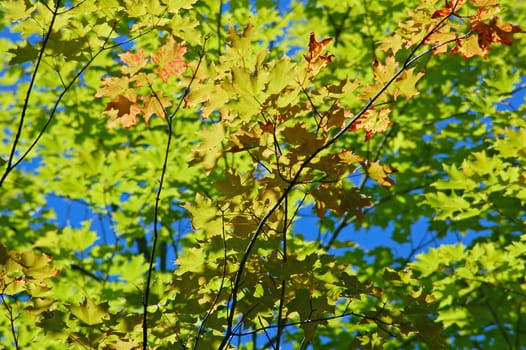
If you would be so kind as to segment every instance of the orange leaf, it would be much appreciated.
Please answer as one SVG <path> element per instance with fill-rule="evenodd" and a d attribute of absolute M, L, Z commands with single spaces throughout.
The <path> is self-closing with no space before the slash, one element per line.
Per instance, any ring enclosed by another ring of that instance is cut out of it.
<path fill-rule="evenodd" d="M 462 53 L 466 59 L 467 58 L 476 55 L 480 55 L 486 58 L 489 47 L 492 43 L 502 43 L 506 45 L 512 45 L 512 34 L 524 32 L 520 27 L 502 21 L 496 14 L 502 11 L 499 6 L 494 6 L 487 8 L 478 8 L 477 13 L 469 22 L 471 30 L 477 33 L 478 37 L 478 49 L 476 46 L 472 38 L 468 38 L 467 43 L 457 43 L 457 47 L 453 51 L 453 53 Z M 483 22 L 488 19 L 490 23 Z"/>
<path fill-rule="evenodd" d="M 495 17 L 490 23 L 495 32 L 496 40 L 493 42 L 501 42 L 506 45 L 512 45 L 512 34 L 517 33 L 524 33 L 524 30 L 517 26 L 509 23 L 502 22 L 499 17 Z"/>
<path fill-rule="evenodd" d="M 119 124 L 123 124 L 127 128 L 137 124 L 136 116 L 141 112 L 141 109 L 138 107 L 134 98 L 130 99 L 122 95 L 119 95 L 116 100 L 114 100 L 108 103 L 104 113 L 110 116 L 108 123 L 108 128 L 111 128 Z"/>
<path fill-rule="evenodd" d="M 111 109 L 117 110 L 119 118 L 120 117 L 128 112 L 129 114 L 130 108 L 135 102 L 122 95 L 118 95 L 116 100 L 114 100 L 108 103 L 105 110 L 106 111 L 113 110 Z"/>
<path fill-rule="evenodd" d="M 450 0 L 452 1 L 447 1 L 445 6 L 441 9 L 434 12 L 432 16 L 432 18 L 439 18 L 448 16 L 452 14 L 460 8 L 466 1 L 467 0 Z"/>
<path fill-rule="evenodd" d="M 322 52 L 332 39 L 333 38 L 328 38 L 324 39 L 319 42 L 316 41 L 314 32 L 310 32 L 309 47 L 309 51 L 308 55 L 304 55 L 305 59 L 310 63 L 314 61 L 319 57 L 320 57 Z"/>
<path fill-rule="evenodd" d="M 432 18 L 439 18 L 449 16 L 452 12 L 452 10 L 450 8 L 446 7 L 443 8 L 434 12 L 432 16 Z"/>
<path fill-rule="evenodd" d="M 308 54 L 304 56 L 308 63 L 307 71 L 311 72 L 315 75 L 323 68 L 331 63 L 334 55 L 327 53 L 322 54 L 323 51 L 332 39 L 333 38 L 327 38 L 317 42 L 315 38 L 315 34 L 311 32 L 309 42 L 309 50 Z"/>

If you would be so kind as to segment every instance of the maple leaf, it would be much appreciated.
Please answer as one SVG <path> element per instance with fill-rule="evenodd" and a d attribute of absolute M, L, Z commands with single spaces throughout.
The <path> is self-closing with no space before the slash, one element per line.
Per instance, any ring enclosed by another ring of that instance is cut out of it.
<path fill-rule="evenodd" d="M 315 203 L 313 209 L 315 210 L 318 217 L 321 218 L 325 217 L 328 210 L 332 210 L 335 214 L 341 215 L 344 210 L 341 205 L 341 194 L 340 189 L 336 186 L 330 186 L 326 184 L 321 184 L 319 188 L 313 189 L 311 193 L 315 200 Z"/>
<path fill-rule="evenodd" d="M 106 96 L 112 98 L 114 98 L 123 93 L 128 89 L 129 83 L 128 78 L 123 79 L 121 78 L 112 77 L 108 78 L 102 78 L 102 85 L 97 91 L 94 97 L 98 98 Z"/>
<path fill-rule="evenodd" d="M 374 65 L 374 82 L 383 84 L 390 80 L 396 72 L 398 64 L 395 59 L 394 55 L 391 54 L 386 57 L 385 65 L 381 64 L 379 61 L 375 60 Z"/>
<path fill-rule="evenodd" d="M 348 165 L 353 164 L 353 163 L 362 161 L 363 159 L 362 157 L 356 154 L 349 150 L 343 150 L 337 153 L 337 155 L 341 162 Z"/>
<path fill-rule="evenodd" d="M 399 79 L 398 90 L 400 94 L 408 98 L 410 98 L 418 94 L 420 92 L 416 88 L 416 83 L 424 76 L 424 72 L 419 72 L 415 74 L 414 72 L 415 68 L 411 68 L 406 70 L 405 70 Z"/>
<path fill-rule="evenodd" d="M 243 151 L 254 148 L 259 146 L 263 137 L 263 132 L 267 132 L 272 133 L 273 128 L 268 127 L 269 124 L 263 124 L 259 121 L 260 128 L 251 128 L 250 131 L 245 131 L 244 129 L 240 129 L 235 131 L 230 134 L 230 138 L 225 146 L 225 151 L 233 153 Z"/>
<path fill-rule="evenodd" d="M 518 26 L 503 22 L 496 14 L 502 11 L 499 6 L 492 6 L 488 8 L 478 8 L 475 16 L 469 20 L 469 26 L 471 31 L 477 33 L 477 40 L 475 41 L 474 37 L 470 37 L 465 40 L 459 40 L 451 53 L 461 53 L 466 59 L 473 56 L 481 56 L 486 59 L 491 43 L 501 43 L 508 45 L 512 45 L 512 35 L 515 33 L 523 33 L 524 31 Z M 483 3 L 487 7 L 486 2 L 476 1 L 477 4 Z M 489 19 L 489 23 L 483 22 Z M 489 4 L 494 4 L 490 0 Z"/>
<path fill-rule="evenodd" d="M 487 55 L 488 49 L 486 48 L 481 48 L 479 44 L 478 40 L 475 36 L 471 36 L 466 39 L 459 41 L 455 47 L 451 50 L 451 54 L 455 54 L 457 53 L 462 55 L 466 59 L 475 56 L 480 56 L 487 59 Z"/>
<path fill-rule="evenodd" d="M 362 164 L 367 173 L 369 177 L 376 181 L 385 188 L 389 188 L 394 185 L 394 181 L 387 176 L 391 173 L 396 172 L 395 169 L 387 165 L 382 165 L 378 162 L 373 162 L 364 161 Z"/>
<path fill-rule="evenodd" d="M 183 57 L 187 50 L 186 45 L 176 43 L 174 39 L 170 37 L 167 43 L 160 48 L 156 54 L 152 54 L 152 61 L 158 65 L 157 73 L 164 82 L 168 81 L 169 76 L 182 74 L 187 67 L 187 66 L 183 59 Z"/>
<path fill-rule="evenodd" d="M 450 26 L 446 23 L 441 29 L 434 32 L 425 40 L 426 45 L 427 44 L 437 45 L 433 49 L 433 55 L 437 55 L 448 51 L 448 45 L 438 45 L 446 42 L 450 42 L 454 40 L 457 36 L 456 32 L 451 32 Z"/>
<path fill-rule="evenodd" d="M 473 23 L 482 21 L 494 18 L 497 14 L 501 12 L 503 10 L 498 6 L 493 6 L 489 8 L 487 8 L 479 7 L 476 14 L 470 19 L 470 23 Z"/>
<path fill-rule="evenodd" d="M 125 128 L 129 128 L 137 124 L 136 116 L 141 113 L 141 108 L 137 106 L 136 100 L 133 96 L 129 98 L 123 95 L 118 95 L 116 99 L 108 103 L 104 113 L 110 117 L 108 123 L 108 128 L 110 129 L 120 124 L 122 124 Z"/>
<path fill-rule="evenodd" d="M 506 45 L 512 45 L 512 34 L 517 33 L 522 33 L 526 32 L 519 27 L 520 26 L 513 25 L 509 23 L 502 22 L 499 17 L 495 17 L 490 23 L 490 26 L 494 29 L 495 38 L 494 42 L 500 42 Z"/>
<path fill-rule="evenodd" d="M 166 108 L 172 105 L 169 98 L 164 96 L 158 91 L 157 96 L 145 96 L 140 98 L 144 102 L 143 114 L 143 118 L 147 124 L 153 115 L 156 115 L 162 119 L 166 119 Z"/>
<path fill-rule="evenodd" d="M 225 136 L 225 131 L 223 123 L 215 123 L 206 128 L 196 133 L 202 140 L 197 148 L 192 151 L 192 158 L 189 163 L 189 166 L 193 166 L 197 164 L 201 164 L 208 174 L 215 166 L 218 160 L 223 153 L 222 143 Z"/>
<path fill-rule="evenodd" d="M 393 33 L 389 36 L 386 36 L 384 39 L 380 40 L 380 44 L 379 48 L 383 51 L 387 53 L 390 49 L 392 54 L 396 54 L 398 51 L 402 49 L 403 45 L 403 38 L 397 33 Z"/>
<path fill-rule="evenodd" d="M 469 21 L 471 31 L 477 33 L 477 42 L 472 36 L 464 41 L 458 41 L 451 53 L 461 53 L 466 59 L 477 55 L 487 59 L 487 54 L 492 43 L 502 43 L 506 45 L 512 45 L 512 34 L 524 32 L 520 27 L 502 21 L 495 15 L 502 10 L 497 6 L 486 9 L 479 8 L 476 15 Z M 490 19 L 489 24 L 482 21 Z"/>
<path fill-rule="evenodd" d="M 116 100 L 114 100 L 108 103 L 106 107 L 105 111 L 113 110 L 117 110 L 119 118 L 120 117 L 129 112 L 131 106 L 135 103 L 134 99 L 130 99 L 122 95 L 118 95 Z"/>
<path fill-rule="evenodd" d="M 366 134 L 365 137 L 365 141 L 368 141 L 374 134 L 379 133 L 384 133 L 391 124 L 391 122 L 388 116 L 393 109 L 387 108 L 383 108 L 379 110 L 371 109 L 367 110 L 355 123 L 350 129 L 351 131 L 358 130 L 364 130 Z"/>
<path fill-rule="evenodd" d="M 144 50 L 140 49 L 135 55 L 129 52 L 123 53 L 118 56 L 127 66 L 120 67 L 121 74 L 127 74 L 131 76 L 135 75 L 138 72 L 147 65 L 148 61 L 145 57 Z"/>
<path fill-rule="evenodd" d="M 23 45 L 19 45 L 15 48 L 12 48 L 6 51 L 14 56 L 9 60 L 9 64 L 14 65 L 23 63 L 28 62 L 32 62 L 38 57 L 39 51 L 38 49 L 29 43 L 25 42 Z"/>
<path fill-rule="evenodd" d="M 349 111 L 344 109 L 337 103 L 337 106 L 328 112 L 320 123 L 320 127 L 323 131 L 328 132 L 330 128 L 335 127 L 341 128 L 345 125 L 345 121 L 350 119 L 355 116 Z"/>
<path fill-rule="evenodd" d="M 309 41 L 309 50 L 307 55 L 303 55 L 309 64 L 308 70 L 318 72 L 322 68 L 326 66 L 332 62 L 334 55 L 326 53 L 322 54 L 323 51 L 332 40 L 332 38 L 326 38 L 320 41 L 316 41 L 314 32 L 311 31 Z"/>

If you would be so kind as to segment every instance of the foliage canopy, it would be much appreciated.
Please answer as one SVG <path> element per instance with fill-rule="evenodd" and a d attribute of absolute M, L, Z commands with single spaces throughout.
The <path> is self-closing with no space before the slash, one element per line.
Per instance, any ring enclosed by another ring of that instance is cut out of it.
<path fill-rule="evenodd" d="M 1 300 L 0 347 L 23 349 L 261 349 L 281 347 L 347 349 L 450 348 L 517 349 L 525 347 L 526 255 L 526 106 L 518 97 L 524 94 L 525 44 L 519 22 L 526 17 L 526 4 L 504 0 L 341 1 L 321 0 L 292 1 L 284 7 L 277 1 L 146 0 L 60 1 L 5 0 L 0 15 L 2 54 L 1 58 L 0 227 L 0 294 Z M 365 232 L 380 239 L 370 245 L 359 239 Z"/>

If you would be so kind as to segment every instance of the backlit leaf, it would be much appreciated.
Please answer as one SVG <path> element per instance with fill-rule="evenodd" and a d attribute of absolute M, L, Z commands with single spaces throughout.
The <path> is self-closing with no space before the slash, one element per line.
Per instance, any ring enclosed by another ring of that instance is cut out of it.
<path fill-rule="evenodd" d="M 73 305 L 68 306 L 68 308 L 72 314 L 84 324 L 88 326 L 93 326 L 102 323 L 108 314 L 108 310 L 109 306 L 107 302 L 106 303 L 96 304 L 90 297 L 85 297 L 80 305 L 77 306 Z"/>

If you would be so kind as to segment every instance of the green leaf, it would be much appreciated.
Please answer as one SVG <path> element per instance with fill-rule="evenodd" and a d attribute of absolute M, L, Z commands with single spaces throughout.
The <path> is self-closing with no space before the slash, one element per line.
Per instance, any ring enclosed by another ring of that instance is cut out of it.
<path fill-rule="evenodd" d="M 461 197 L 457 196 L 453 194 L 448 195 L 442 192 L 435 193 L 426 194 L 425 198 L 425 203 L 430 205 L 432 207 L 437 209 L 438 213 L 435 218 L 437 220 L 442 220 L 450 218 L 452 219 L 455 218 L 457 214 L 467 211 L 471 214 L 474 214 L 467 210 L 471 209 L 471 204 L 467 201 Z"/>
<path fill-rule="evenodd" d="M 20 64 L 27 62 L 35 62 L 39 54 L 40 50 L 36 48 L 31 44 L 26 42 L 22 45 L 18 45 L 16 48 L 10 49 L 7 51 L 14 56 L 9 60 L 9 64 L 13 65 Z"/>
<path fill-rule="evenodd" d="M 84 324 L 88 326 L 93 326 L 99 324 L 101 324 L 108 315 L 109 304 L 106 302 L 100 304 L 96 304 L 92 299 L 88 297 L 84 297 L 83 302 L 79 306 L 71 305 L 67 306 L 73 316 L 74 316 L 78 319 Z"/>

